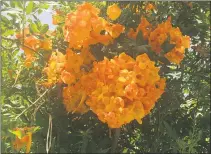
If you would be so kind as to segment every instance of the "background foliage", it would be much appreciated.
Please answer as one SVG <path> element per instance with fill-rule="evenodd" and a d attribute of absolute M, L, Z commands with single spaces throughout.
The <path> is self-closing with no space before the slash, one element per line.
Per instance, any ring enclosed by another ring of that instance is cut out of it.
<path fill-rule="evenodd" d="M 33 126 L 38 126 L 41 128 L 37 133 L 33 135 L 33 142 L 31 152 L 36 153 L 46 152 L 46 142 L 49 118 L 49 113 L 52 117 L 52 144 L 50 150 L 53 153 L 85 152 L 100 153 L 107 153 L 110 149 L 112 140 L 109 136 L 109 130 L 106 124 L 101 123 L 93 113 L 89 112 L 83 115 L 71 114 L 67 114 L 62 103 L 62 99 L 58 85 L 44 96 L 40 99 L 39 103 L 28 109 L 25 113 L 18 117 L 21 112 L 29 107 L 45 90 L 36 83 L 36 79 L 43 77 L 41 71 L 46 64 L 46 60 L 50 53 L 41 53 L 39 62 L 34 63 L 34 67 L 28 68 L 21 66 L 24 60 L 23 55 L 19 48 L 20 44 L 14 37 L 15 33 L 21 31 L 22 28 L 29 24 L 32 32 L 40 31 L 44 33 L 48 30 L 48 26 L 44 24 L 36 17 L 36 13 L 40 14 L 50 8 L 54 10 L 58 9 L 62 11 L 66 14 L 75 9 L 75 5 L 82 2 L 72 2 L 62 1 L 58 2 L 50 1 L 46 2 L 36 1 L 1 1 L 1 57 L 2 69 L 1 102 L 2 135 L 1 152 L 6 153 L 14 152 L 11 143 L 13 136 L 8 130 L 16 127 Z M 185 58 L 179 66 L 168 64 L 163 66 L 161 72 L 165 72 L 164 76 L 168 79 L 166 90 L 162 97 L 157 103 L 151 114 L 145 117 L 141 126 L 135 121 L 121 128 L 121 133 L 117 148 L 117 151 L 122 153 L 135 152 L 148 152 L 155 153 L 159 152 L 200 153 L 210 153 L 210 58 L 210 2 L 150 2 L 156 6 L 157 10 L 151 14 L 150 22 L 160 23 L 166 20 L 168 16 L 172 16 L 172 24 L 181 28 L 182 33 L 191 37 L 192 47 L 186 51 Z M 137 27 L 139 20 L 142 15 L 146 15 L 143 7 L 146 2 L 140 2 L 117 2 L 124 9 L 120 17 L 116 22 L 122 24 L 127 27 Z M 100 60 L 105 56 L 110 58 L 121 52 L 116 44 L 105 47 L 101 45 L 96 45 L 91 48 L 93 52 Z M 63 40 L 61 24 L 56 29 L 62 33 L 57 33 L 58 36 L 54 37 L 53 44 L 53 49 L 57 49 L 64 53 L 66 45 Z M 106 16 L 106 7 L 115 2 L 91 2 L 101 9 L 101 16 Z M 119 41 L 128 54 L 132 55 L 135 53 L 130 53 L 132 48 L 138 52 L 137 46 L 126 42 L 121 42 L 121 36 Z M 140 13 L 134 14 L 134 8 L 140 9 Z M 129 8 L 124 8 L 129 4 Z"/>

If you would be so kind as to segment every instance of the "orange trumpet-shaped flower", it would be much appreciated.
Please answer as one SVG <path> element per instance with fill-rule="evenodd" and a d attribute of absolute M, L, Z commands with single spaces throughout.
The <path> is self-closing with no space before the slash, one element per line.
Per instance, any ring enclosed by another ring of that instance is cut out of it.
<path fill-rule="evenodd" d="M 165 22 L 158 25 L 157 28 L 150 33 L 149 41 L 149 45 L 151 45 L 153 51 L 157 52 L 155 53 L 160 53 L 162 49 L 161 46 L 164 43 L 168 36 L 168 34 L 172 27 L 171 24 L 171 18 L 167 18 L 169 19 Z"/>
<path fill-rule="evenodd" d="M 140 31 L 141 29 L 143 36 L 143 37 L 146 41 L 147 40 L 151 31 L 152 27 L 152 25 L 148 22 L 146 18 L 142 17 L 141 16 L 141 21 L 136 30 L 137 34 L 139 30 Z"/>
<path fill-rule="evenodd" d="M 140 23 L 136 29 L 136 31 L 134 31 L 131 27 L 129 30 L 128 34 L 127 34 L 129 38 L 136 39 L 137 35 L 138 35 L 139 31 L 141 31 L 144 39 L 147 40 L 149 37 L 150 33 L 152 29 L 152 25 L 148 22 L 146 18 L 142 17 L 141 16 L 141 21 Z"/>
<path fill-rule="evenodd" d="M 119 35 L 123 32 L 124 32 L 125 27 L 119 24 L 115 24 L 110 26 L 106 29 L 111 36 L 112 38 L 116 38 L 120 36 Z"/>
<path fill-rule="evenodd" d="M 45 50 L 52 50 L 52 40 L 50 39 L 45 39 L 41 41 L 40 49 L 41 48 Z"/>
<path fill-rule="evenodd" d="M 51 56 L 47 66 L 43 69 L 43 72 L 46 73 L 47 77 L 48 77 L 47 82 L 46 82 L 42 84 L 48 87 L 51 86 L 56 83 L 59 82 L 61 82 L 61 74 L 64 69 L 66 60 L 64 55 L 60 52 L 56 51 L 58 52 L 53 52 Z"/>
<path fill-rule="evenodd" d="M 179 28 L 172 28 L 169 33 L 170 37 L 170 42 L 171 44 L 175 44 L 175 47 L 170 51 L 165 54 L 165 57 L 170 61 L 174 63 L 178 64 L 183 60 L 185 51 L 185 48 L 189 48 L 190 46 L 190 37 L 188 36 L 183 36 Z"/>
<path fill-rule="evenodd" d="M 70 49 L 67 49 L 66 54 L 67 60 L 65 64 L 65 70 L 67 70 L 69 72 L 79 73 L 80 72 L 80 68 L 83 63 L 83 59 L 81 55 L 79 54 L 77 54 Z"/>
<path fill-rule="evenodd" d="M 87 96 L 86 93 L 79 87 L 81 86 L 80 83 L 76 83 L 75 85 L 66 87 L 63 90 L 63 97 L 64 101 L 63 102 L 68 113 L 70 112 L 75 113 L 80 113 L 82 114 L 87 112 L 89 108 L 85 105 L 85 101 Z"/>
<path fill-rule="evenodd" d="M 145 8 L 147 11 L 150 11 L 155 9 L 155 6 L 153 4 L 149 3 L 148 3 Z"/>
<path fill-rule="evenodd" d="M 17 39 L 21 39 L 20 40 L 22 43 L 21 48 L 24 52 L 26 58 L 25 61 L 25 65 L 26 67 L 30 67 L 32 63 L 32 62 L 36 60 L 35 54 L 37 53 L 39 49 L 50 50 L 52 49 L 52 40 L 48 38 L 47 39 L 43 34 L 42 38 L 44 36 L 44 39 L 39 39 L 38 37 L 31 34 L 30 33 L 28 26 L 27 28 L 24 28 L 21 32 L 16 34 Z"/>
<path fill-rule="evenodd" d="M 30 67 L 32 62 L 35 60 L 35 54 L 37 51 L 37 50 L 40 46 L 40 42 L 36 37 L 31 35 L 32 36 L 29 36 L 25 38 L 24 37 L 24 42 L 21 48 L 23 49 L 26 57 L 25 64 L 26 67 Z"/>
<path fill-rule="evenodd" d="M 121 10 L 118 6 L 117 4 L 114 4 L 110 6 L 107 8 L 107 13 L 108 17 L 112 20 L 116 20 L 121 14 Z"/>
<path fill-rule="evenodd" d="M 26 150 L 26 153 L 29 153 L 31 148 L 32 140 L 32 135 L 34 127 L 26 127 L 22 128 L 16 128 L 12 131 L 9 131 L 16 135 L 16 137 L 14 141 L 12 143 L 15 150 L 20 151 L 20 148 L 21 150 L 24 146 Z"/>

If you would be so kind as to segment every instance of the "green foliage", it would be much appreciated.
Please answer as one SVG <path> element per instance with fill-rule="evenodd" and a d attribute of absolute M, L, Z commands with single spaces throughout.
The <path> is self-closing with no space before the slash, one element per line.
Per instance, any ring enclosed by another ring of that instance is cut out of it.
<path fill-rule="evenodd" d="M 116 22 L 122 24 L 128 28 L 135 28 L 139 24 L 141 15 L 146 16 L 151 23 L 160 23 L 166 20 L 168 16 L 172 16 L 172 22 L 175 27 L 180 27 L 182 33 L 191 37 L 192 47 L 186 51 L 185 58 L 179 66 L 167 63 L 163 59 L 160 72 L 163 76 L 167 78 L 167 87 L 164 94 L 150 114 L 144 118 L 142 126 L 134 121 L 127 125 L 122 127 L 117 149 L 118 153 L 210 153 L 210 71 L 209 47 L 210 39 L 210 2 L 192 2 L 192 8 L 185 2 L 166 2 L 156 1 L 152 3 L 156 5 L 157 10 L 148 17 L 143 8 L 145 2 L 118 2 L 120 6 L 125 6 L 130 3 L 131 7 L 122 9 L 121 17 Z M 46 141 L 49 124 L 49 113 L 52 117 L 52 139 L 50 153 L 108 153 L 111 149 L 112 140 L 109 136 L 109 130 L 106 124 L 101 123 L 91 111 L 83 115 L 71 114 L 67 114 L 62 103 L 61 88 L 57 85 L 53 88 L 34 105 L 30 108 L 28 107 L 41 96 L 45 89 L 36 82 L 36 79 L 40 79 L 42 76 L 41 70 L 46 66 L 46 60 L 44 54 L 50 55 L 50 52 L 39 55 L 40 61 L 34 64 L 38 69 L 23 67 L 24 59 L 24 54 L 19 50 L 20 42 L 13 38 L 16 32 L 20 32 L 22 28 L 28 24 L 32 33 L 40 33 L 45 34 L 49 29 L 49 25 L 41 23 L 35 14 L 36 13 L 40 14 L 50 8 L 62 10 L 65 14 L 71 11 L 75 10 L 75 5 L 82 2 L 59 1 L 61 2 L 51 1 L 40 2 L 36 1 L 1 1 L 2 6 L 1 15 L 1 35 L 2 41 L 1 45 L 2 75 L 1 95 L 2 137 L 2 153 L 14 153 L 11 143 L 15 132 L 10 133 L 12 129 L 16 127 L 33 126 L 40 128 L 32 138 L 33 142 L 31 152 L 36 153 L 46 153 Z M 129 39 L 124 41 L 121 36 L 116 40 L 119 42 L 108 46 L 97 45 L 92 47 L 92 52 L 99 60 L 106 56 L 110 58 L 124 51 L 134 57 L 143 52 L 148 52 L 153 60 L 155 54 L 150 51 L 150 47 L 146 46 L 141 33 L 137 36 L 137 42 Z M 57 34 L 53 41 L 53 50 L 57 49 L 64 53 L 67 46 L 63 39 L 62 24 L 56 28 Z M 106 7 L 114 2 L 91 2 L 95 5 L 101 8 L 101 15 L 105 17 Z M 164 52 L 171 50 L 173 46 L 166 42 L 163 45 Z M 132 10 L 132 6 L 138 6 L 141 10 L 139 14 L 133 14 Z M 20 113 L 26 109 L 26 112 L 19 117 Z M 201 50 L 193 47 L 201 46 Z"/>
<path fill-rule="evenodd" d="M 44 34 L 48 31 L 49 27 L 49 25 L 48 24 L 44 24 L 41 28 L 40 33 Z"/>
<path fill-rule="evenodd" d="M 161 48 L 163 49 L 164 53 L 166 53 L 172 50 L 175 46 L 175 44 L 170 44 L 170 42 L 169 38 L 162 44 Z"/>
<path fill-rule="evenodd" d="M 40 31 L 38 29 L 36 24 L 35 23 L 31 23 L 33 24 L 30 24 L 30 31 L 33 33 L 39 33 Z"/>
<path fill-rule="evenodd" d="M 30 1 L 26 7 L 26 13 L 27 15 L 31 13 L 33 11 L 34 3 L 33 1 Z"/>

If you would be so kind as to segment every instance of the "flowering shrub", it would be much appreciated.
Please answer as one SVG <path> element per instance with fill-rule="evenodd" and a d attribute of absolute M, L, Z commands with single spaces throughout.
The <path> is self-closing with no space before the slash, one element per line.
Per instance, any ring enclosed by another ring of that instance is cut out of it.
<path fill-rule="evenodd" d="M 118 133 L 121 129 L 121 142 L 118 146 L 123 148 L 121 152 L 147 151 L 152 152 L 162 149 L 163 143 L 168 143 L 169 148 L 173 147 L 170 142 L 163 142 L 162 137 L 167 138 L 172 135 L 175 140 L 175 131 L 170 129 L 177 126 L 188 113 L 195 113 L 193 108 L 197 109 L 197 116 L 201 116 L 197 107 L 199 101 L 207 99 L 207 97 L 195 98 L 197 92 L 192 92 L 192 85 L 186 81 L 190 79 L 195 83 L 205 84 L 208 76 L 204 76 L 203 80 L 195 80 L 195 74 L 189 75 L 194 72 L 200 74 L 197 69 L 193 71 L 190 66 L 200 63 L 201 67 L 207 67 L 207 63 L 203 61 L 196 63 L 199 53 L 201 57 L 207 55 L 202 53 L 208 48 L 206 43 L 196 46 L 196 40 L 202 33 L 199 27 L 196 35 L 193 30 L 186 30 L 189 25 L 181 19 L 182 15 L 172 3 L 168 10 L 162 2 L 128 2 L 124 3 L 102 2 L 51 2 L 42 3 L 30 1 L 20 17 L 26 14 L 25 24 L 21 24 L 15 30 L 4 33 L 5 25 L 2 26 L 5 50 L 10 47 L 17 55 L 8 60 L 6 57 L 10 58 L 10 53 L 2 54 L 4 60 L 6 64 L 3 73 L 7 78 L 3 80 L 8 90 L 4 94 L 3 101 L 7 102 L 3 107 L 17 115 L 11 118 L 13 125 L 4 121 L 15 137 L 11 135 L 11 146 L 15 151 L 29 153 L 31 148 L 33 152 L 40 153 L 39 148 L 46 142 L 46 152 L 52 151 L 61 152 L 78 152 L 85 153 L 91 149 L 85 147 L 95 147 L 94 152 L 98 153 L 110 148 L 103 140 L 112 138 L 112 144 L 111 153 L 117 145 Z M 55 30 L 50 32 L 48 24 L 43 24 L 29 11 L 38 13 L 50 6 L 53 10 L 52 23 Z M 190 138 L 180 136 L 177 145 L 181 153 L 195 150 L 181 148 L 180 142 L 185 141 Z M 39 125 L 44 128 L 32 141 L 33 125 Z M 185 7 L 178 3 L 179 8 L 196 9 L 196 3 L 187 3 Z M 154 140 L 161 145 L 143 146 L 146 142 L 150 142 Z M 21 8 L 22 2 L 11 2 L 11 4 Z M 129 141 L 133 148 L 123 149 Z M 189 13 L 187 19 L 198 18 Z M 16 37 L 6 37 L 12 32 Z M 9 25 L 16 26 L 13 19 Z M 134 142 L 143 137 L 141 143 Z M 38 140 L 44 140 L 42 144 L 37 143 Z M 176 122 L 169 125 L 173 118 Z M 7 143 L 7 137 L 1 138 Z M 105 147 L 98 145 L 101 141 Z M 187 49 L 194 44 L 195 48 Z M 65 143 L 61 139 L 68 139 Z M 49 124 L 46 118 L 49 115 Z M 178 107 L 183 108 L 178 112 Z M 136 144 L 142 145 L 137 148 Z M 58 145 L 62 143 L 61 149 Z M 6 22 L 5 17 L 2 22 Z M 47 131 L 47 141 L 45 135 Z M 194 143 L 199 142 L 194 139 Z M 81 144 L 78 149 L 77 144 Z M 184 13 L 188 11 L 183 9 Z M 39 3 L 39 6 L 34 5 Z"/>
<path fill-rule="evenodd" d="M 63 31 L 65 36 L 64 40 L 68 42 L 69 44 L 65 55 L 57 51 L 57 56 L 53 53 L 49 61 L 48 66 L 43 70 L 46 72 L 48 79 L 48 84 L 52 85 L 58 82 L 68 84 L 63 89 L 64 104 L 68 112 L 77 113 L 86 113 L 89 109 L 95 113 L 102 122 L 107 123 L 110 128 L 118 128 L 130 122 L 135 119 L 140 123 L 142 123 L 141 119 L 148 114 L 154 106 L 156 101 L 160 98 L 165 88 L 165 79 L 159 76 L 159 68 L 155 66 L 155 62 L 151 61 L 147 54 L 145 53 L 136 57 L 136 60 L 124 53 L 122 53 L 110 60 L 106 58 L 102 61 L 96 62 L 96 60 L 89 50 L 89 46 L 93 44 L 101 43 L 105 45 L 109 44 L 123 32 L 124 32 L 125 27 L 119 24 L 113 24 L 98 16 L 100 11 L 89 3 L 84 3 L 78 6 L 76 11 L 67 14 Z M 183 59 L 184 49 L 190 47 L 190 42 L 189 37 L 183 36 L 178 28 L 173 28 L 171 24 L 171 17 L 164 23 L 158 24 L 156 28 L 153 28 L 153 25 L 148 22 L 146 18 L 142 17 L 141 21 L 136 30 L 130 29 L 127 36 L 135 40 L 140 30 L 142 33 L 143 39 L 148 41 L 153 51 L 157 53 L 161 52 L 161 46 L 170 36 L 170 44 L 175 44 L 175 47 L 171 51 L 166 53 L 165 55 L 169 60 L 178 64 Z M 116 20 L 120 16 L 121 11 L 115 3 L 107 8 L 107 14 L 112 20 Z M 94 67 L 88 70 L 81 69 L 85 66 L 92 64 L 92 62 Z M 78 54 L 73 50 L 79 49 Z M 105 30 L 104 34 L 100 33 Z"/>

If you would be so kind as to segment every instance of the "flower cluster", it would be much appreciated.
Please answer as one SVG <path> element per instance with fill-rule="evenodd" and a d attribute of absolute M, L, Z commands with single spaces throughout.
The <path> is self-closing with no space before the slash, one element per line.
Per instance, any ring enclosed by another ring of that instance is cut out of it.
<path fill-rule="evenodd" d="M 168 60 L 177 64 L 179 64 L 182 60 L 184 58 L 185 48 L 189 48 L 190 46 L 190 37 L 188 36 L 183 36 L 179 28 L 178 27 L 176 28 L 171 28 L 169 32 L 170 38 L 170 44 L 175 44 L 175 46 L 172 50 L 165 54 L 165 56 Z"/>
<path fill-rule="evenodd" d="M 124 30 L 124 26 L 123 26 L 119 24 L 113 24 L 98 16 L 100 12 L 100 10 L 96 8 L 89 3 L 86 3 L 86 2 L 81 5 L 79 5 L 76 11 L 68 14 L 67 15 L 65 22 L 64 31 L 65 41 L 69 42 L 69 46 L 70 48 L 79 49 L 88 47 L 90 45 L 94 44 L 101 43 L 105 45 L 112 43 L 113 39 L 118 37 Z M 110 8 L 108 8 L 108 15 L 113 19 L 115 19 L 122 13 L 117 10 L 117 6 L 113 6 Z"/>
<path fill-rule="evenodd" d="M 125 124 L 130 122 L 135 119 L 141 123 L 141 119 L 150 112 L 150 111 L 154 106 L 155 103 L 160 97 L 164 91 L 165 85 L 165 79 L 161 78 L 158 74 L 159 68 L 155 67 L 153 62 L 149 59 L 147 55 L 145 54 L 138 56 L 135 60 L 129 56 L 123 53 L 113 59 L 109 60 L 106 57 L 103 61 L 94 63 L 94 66 L 91 72 L 82 76 L 80 80 L 75 85 L 69 86 L 64 88 L 63 97 L 64 95 L 64 103 L 68 112 L 75 112 L 75 111 L 84 113 L 88 111 L 87 104 L 93 112 L 97 114 L 98 117 L 102 122 L 107 123 L 110 128 L 118 128 Z"/>
<path fill-rule="evenodd" d="M 156 102 L 160 98 L 164 91 L 165 87 L 165 79 L 159 76 L 159 68 L 155 66 L 155 62 L 151 61 L 146 54 L 139 55 L 135 59 L 123 53 L 110 60 L 106 58 L 102 61 L 96 63 L 95 58 L 90 51 L 89 46 L 93 44 L 100 43 L 107 45 L 120 35 L 124 31 L 124 27 L 119 24 L 113 24 L 104 19 L 99 16 L 100 10 L 88 3 L 84 3 L 79 5 L 76 11 L 67 14 L 63 30 L 65 39 L 69 44 L 65 54 L 58 52 L 53 52 L 47 67 L 44 70 L 48 77 L 47 86 L 50 86 L 58 82 L 62 82 L 67 85 L 63 89 L 63 102 L 68 113 L 85 113 L 91 109 L 98 117 L 102 122 L 107 123 L 110 128 L 118 128 L 130 122 L 135 119 L 141 124 L 143 117 L 150 113 Z M 175 44 L 175 47 L 164 55 L 170 61 L 179 64 L 184 56 L 184 49 L 190 47 L 190 42 L 189 37 L 183 36 L 179 29 L 180 28 L 173 28 L 171 24 L 171 18 L 155 27 L 142 16 L 141 21 L 136 30 L 132 29 L 129 30 L 128 37 L 136 39 L 139 32 L 143 35 L 143 39 L 147 41 L 151 47 L 151 49 L 157 53 L 162 51 L 162 46 L 169 38 L 170 44 Z M 107 8 L 107 15 L 111 20 L 115 20 L 121 15 L 121 10 L 115 4 Z M 149 5 L 149 10 L 154 9 Z"/>
<path fill-rule="evenodd" d="M 86 71 L 87 70 L 83 69 L 83 65 L 86 69 L 86 65 L 88 65 L 92 63 L 95 59 L 93 55 L 90 52 L 88 48 L 82 50 L 80 54 L 79 52 L 78 54 L 74 52 L 70 49 L 68 48 L 65 55 L 60 52 L 53 52 L 48 62 L 48 65 L 44 68 L 44 72 L 47 76 L 48 77 L 48 81 L 42 84 L 47 87 L 49 87 L 57 83 L 62 83 L 62 82 L 68 85 L 70 85 L 72 84 L 82 76 Z"/>
<path fill-rule="evenodd" d="M 162 49 L 161 50 L 161 45 L 164 43 L 167 38 L 169 30 L 172 28 L 171 22 L 171 18 L 170 19 L 169 17 L 167 21 L 162 23 L 158 25 L 157 26 L 150 34 L 149 41 L 149 45 L 151 45 L 153 51 L 157 52 L 155 53 L 160 53 Z"/>
<path fill-rule="evenodd" d="M 136 27 L 136 31 L 133 30 L 135 29 L 130 28 L 128 33 L 128 37 L 133 39 L 137 39 L 136 38 L 138 34 L 140 30 L 141 31 L 143 35 L 143 37 L 146 41 L 148 39 L 152 28 L 152 25 L 148 22 L 146 18 L 142 17 L 141 16 L 141 21 L 137 28 Z"/>
<path fill-rule="evenodd" d="M 72 51 L 68 49 L 67 52 L 67 60 L 65 64 L 65 68 L 61 75 L 61 78 L 64 83 L 68 84 L 68 86 L 63 88 L 63 92 L 64 104 L 67 111 L 67 112 L 78 113 L 84 113 L 88 111 L 89 109 L 84 103 L 88 93 L 92 91 L 93 89 L 92 87 L 94 79 L 87 72 L 89 68 L 87 68 L 95 59 L 88 49 L 83 49 L 81 53 L 80 54 L 76 54 Z"/>
<path fill-rule="evenodd" d="M 147 19 L 142 17 L 139 25 L 135 31 L 131 28 L 128 33 L 128 37 L 134 39 L 136 39 L 138 33 L 141 29 L 142 34 L 144 39 L 148 41 L 148 42 L 151 47 L 151 49 L 157 53 L 159 53 L 162 51 L 162 47 L 161 47 L 165 41 L 169 38 L 170 40 L 170 44 L 174 44 L 176 46 L 171 51 L 167 51 L 167 52 L 165 55 L 166 58 L 170 61 L 174 63 L 179 64 L 182 60 L 184 57 L 185 48 L 189 48 L 190 46 L 190 40 L 189 36 L 183 36 L 179 28 L 178 27 L 176 28 L 172 27 L 171 20 L 170 16 L 167 21 L 157 25 L 158 26 L 154 29 L 152 29 L 152 25 L 147 21 Z"/>
<path fill-rule="evenodd" d="M 190 37 L 188 36 L 183 36 L 179 28 L 178 27 L 176 28 L 172 27 L 171 22 L 171 18 L 168 18 L 168 20 L 166 22 L 159 24 L 155 30 L 150 33 L 149 44 L 155 52 L 160 53 L 162 49 L 161 50 L 161 46 L 167 39 L 169 36 L 170 42 L 168 43 L 175 45 L 175 46 L 172 50 L 167 52 L 165 55 L 166 58 L 170 61 L 174 63 L 179 64 L 182 60 L 184 57 L 185 48 L 189 48 L 190 46 Z"/>
<path fill-rule="evenodd" d="M 52 40 L 48 38 L 43 35 L 43 39 L 37 39 L 39 38 L 31 34 L 30 33 L 29 28 L 24 28 L 23 32 L 16 34 L 16 38 L 17 38 L 24 42 L 22 43 L 21 47 L 24 52 L 26 57 L 25 61 L 25 65 L 26 67 L 30 67 L 32 62 L 35 61 L 36 58 L 35 57 L 36 51 L 37 53 L 39 49 L 47 50 L 51 50 L 52 48 Z"/>
<path fill-rule="evenodd" d="M 89 105 L 93 112 L 97 114 L 99 119 L 103 122 L 107 123 L 111 128 L 119 128 L 121 125 L 126 124 L 135 119 L 141 123 L 141 119 L 147 114 L 148 114 L 153 107 L 155 103 L 164 91 L 165 84 L 165 80 L 160 78 L 158 74 L 159 68 L 155 67 L 153 62 L 149 59 L 147 55 L 145 54 L 138 56 L 136 60 L 123 53 L 113 59 L 109 60 L 105 58 L 102 62 L 96 63 L 94 64 L 93 73 L 95 77 L 96 83 L 96 89 L 91 93 L 90 98 L 87 102 L 87 105 Z"/>

